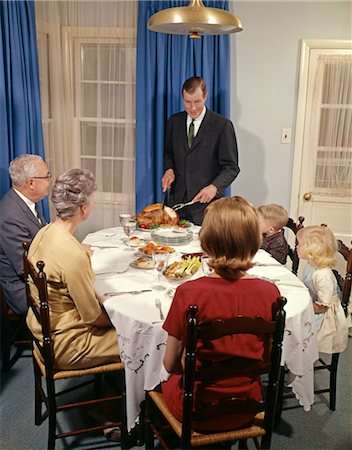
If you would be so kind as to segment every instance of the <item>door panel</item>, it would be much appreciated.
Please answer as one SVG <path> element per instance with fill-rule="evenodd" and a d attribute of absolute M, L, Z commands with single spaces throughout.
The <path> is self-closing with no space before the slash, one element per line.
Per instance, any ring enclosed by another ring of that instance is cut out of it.
<path fill-rule="evenodd" d="M 301 62 L 296 127 L 291 207 L 291 213 L 294 217 L 305 216 L 305 226 L 325 223 L 332 229 L 338 239 L 342 239 L 347 245 L 351 246 L 352 230 L 352 100 L 352 58 L 351 41 L 317 41 L 311 40 L 302 42 Z"/>

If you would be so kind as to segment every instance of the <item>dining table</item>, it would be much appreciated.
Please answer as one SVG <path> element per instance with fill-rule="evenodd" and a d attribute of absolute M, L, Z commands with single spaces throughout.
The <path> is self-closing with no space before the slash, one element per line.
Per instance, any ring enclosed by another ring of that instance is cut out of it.
<path fill-rule="evenodd" d="M 167 333 L 162 327 L 177 287 L 188 280 L 205 276 L 201 268 L 188 279 L 170 280 L 163 276 L 161 285 L 156 281 L 157 271 L 153 268 L 141 269 L 134 263 L 141 255 L 138 247 L 132 247 L 129 240 L 120 226 L 89 233 L 82 242 L 90 245 L 92 250 L 91 261 L 95 276 L 94 288 L 110 319 L 117 332 L 120 356 L 125 368 L 127 408 L 127 426 L 130 431 L 138 422 L 141 404 L 145 398 L 145 391 L 152 390 L 169 376 L 163 365 L 163 359 L 166 346 Z M 307 288 L 289 269 L 278 262 L 269 254 L 263 250 L 258 250 L 253 260 L 253 267 L 248 271 L 250 275 L 264 279 L 276 284 L 282 296 L 286 297 L 286 320 L 281 364 L 288 369 L 288 379 L 287 383 L 305 411 L 309 411 L 314 401 L 314 363 L 319 356 L 314 328 L 314 314 L 311 297 Z M 199 239 L 199 227 L 194 225 L 188 230 L 192 232 L 192 241 L 173 246 L 174 252 L 170 254 L 169 263 L 180 260 L 184 254 L 198 253 L 202 251 Z M 135 234 L 141 241 L 141 247 L 152 239 L 150 230 L 136 230 Z"/>

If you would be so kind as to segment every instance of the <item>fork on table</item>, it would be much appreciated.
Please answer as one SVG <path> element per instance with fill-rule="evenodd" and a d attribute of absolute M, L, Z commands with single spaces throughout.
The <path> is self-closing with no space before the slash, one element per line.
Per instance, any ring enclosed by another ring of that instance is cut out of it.
<path fill-rule="evenodd" d="M 165 319 L 162 309 L 161 300 L 158 298 L 156 298 L 155 301 L 155 305 L 158 310 L 159 310 L 160 316 L 160 320 L 165 320 Z"/>

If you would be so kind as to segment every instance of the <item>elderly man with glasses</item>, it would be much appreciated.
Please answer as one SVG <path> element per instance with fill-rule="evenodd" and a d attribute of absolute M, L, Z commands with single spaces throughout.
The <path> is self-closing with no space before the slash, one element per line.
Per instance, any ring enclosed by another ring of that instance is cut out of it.
<path fill-rule="evenodd" d="M 36 155 L 25 154 L 16 158 L 10 163 L 9 172 L 12 183 L 12 187 L 0 201 L 0 283 L 9 306 L 18 316 L 27 313 L 27 305 L 23 272 L 23 251 L 22 242 L 32 240 L 40 228 L 46 224 L 45 220 L 37 207 L 37 203 L 47 195 L 51 179 L 51 175 L 46 164 L 40 156 Z"/>

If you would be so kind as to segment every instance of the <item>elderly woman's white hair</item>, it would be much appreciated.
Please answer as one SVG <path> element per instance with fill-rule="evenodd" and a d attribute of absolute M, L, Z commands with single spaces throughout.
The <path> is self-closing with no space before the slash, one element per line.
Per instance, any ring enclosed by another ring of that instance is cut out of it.
<path fill-rule="evenodd" d="M 56 209 L 58 216 L 63 219 L 67 219 L 73 217 L 79 207 L 88 204 L 91 195 L 96 191 L 97 187 L 95 180 L 94 174 L 88 170 L 75 168 L 77 169 L 70 169 L 59 176 L 56 180 L 53 187 L 51 195 L 51 199 Z"/>
<path fill-rule="evenodd" d="M 17 157 L 11 161 L 9 168 L 9 174 L 12 181 L 13 185 L 18 186 L 22 186 L 29 178 L 41 175 L 40 174 L 40 170 L 35 163 L 38 161 L 43 161 L 40 155 L 24 154 Z"/>

